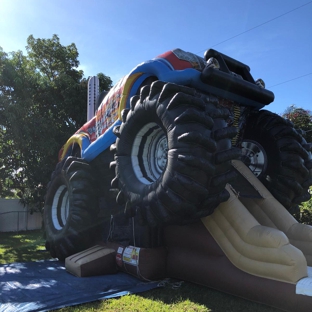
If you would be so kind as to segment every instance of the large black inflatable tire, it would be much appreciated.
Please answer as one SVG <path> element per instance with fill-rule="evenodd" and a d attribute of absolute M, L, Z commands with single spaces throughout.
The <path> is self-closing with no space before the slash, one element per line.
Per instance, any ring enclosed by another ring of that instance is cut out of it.
<path fill-rule="evenodd" d="M 310 199 L 310 195 L 308 191 L 309 187 L 312 183 L 311 158 L 310 146 L 301 135 L 294 127 L 290 121 L 285 119 L 280 116 L 265 110 L 263 110 L 249 115 L 243 138 L 242 150 L 243 160 L 263 183 L 277 200 L 290 212 L 295 213 L 299 204 Z"/>
<path fill-rule="evenodd" d="M 46 247 L 50 252 L 52 257 L 58 258 L 62 260 L 71 255 L 88 247 L 94 243 L 94 232 L 97 215 L 97 198 L 95 182 L 89 164 L 78 158 L 74 157 L 69 157 L 58 164 L 52 175 L 51 181 L 48 186 L 47 193 L 45 198 L 44 215 L 44 222 L 46 238 Z"/>
<path fill-rule="evenodd" d="M 212 213 L 219 203 L 227 200 L 229 195 L 225 188 L 226 183 L 235 177 L 236 173 L 232 169 L 230 161 L 239 157 L 240 150 L 231 147 L 231 138 L 236 135 L 236 128 L 228 127 L 225 120 L 229 113 L 227 109 L 221 107 L 217 108 L 218 100 L 213 97 L 201 98 L 193 89 L 173 84 L 156 81 L 150 86 L 146 86 L 141 89 L 140 96 L 136 96 L 131 99 L 131 110 L 123 110 L 123 122 L 121 126 L 114 129 L 115 133 L 118 138 L 112 148 L 115 152 L 115 161 L 111 164 L 115 167 L 116 177 L 112 182 L 112 186 L 121 189 L 116 199 L 120 203 L 124 203 L 126 212 L 130 215 L 138 215 L 143 224 L 155 225 L 177 223 L 187 223 Z"/>

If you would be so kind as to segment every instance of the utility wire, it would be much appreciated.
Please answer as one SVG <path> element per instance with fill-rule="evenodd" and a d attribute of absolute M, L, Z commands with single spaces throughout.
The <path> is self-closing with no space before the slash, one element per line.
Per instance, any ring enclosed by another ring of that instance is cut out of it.
<path fill-rule="evenodd" d="M 218 43 L 210 47 L 214 47 L 226 42 L 253 30 L 271 22 L 292 12 L 299 9 L 312 3 L 312 1 L 310 1 L 302 5 L 284 13 L 258 25 L 251 28 L 245 31 L 233 36 Z M 308 76 L 312 74 L 312 72 L 307 74 L 306 74 L 277 84 L 269 86 L 268 88 L 270 88 L 283 84 L 287 83 L 294 80 L 300 79 L 300 78 Z M 205 49 L 198 52 L 196 53 L 200 53 L 206 50 L 207 49 Z"/>
<path fill-rule="evenodd" d="M 273 85 L 272 85 L 267 88 L 270 88 L 283 84 L 287 83 L 291 81 L 299 79 L 303 77 L 305 77 L 311 75 L 312 75 L 312 71 L 311 73 L 305 74 L 300 76 L 286 81 Z"/>
<path fill-rule="evenodd" d="M 219 45 L 223 43 L 233 39 L 239 36 L 262 26 L 273 21 L 290 13 L 303 7 L 308 5 L 312 3 L 312 1 L 310 1 L 302 5 L 284 13 L 278 16 L 260 24 L 249 29 L 245 31 L 231 37 L 216 44 L 210 47 L 214 47 Z M 198 52 L 196 53 L 200 53 L 204 51 L 205 51 L 205 49 Z"/>

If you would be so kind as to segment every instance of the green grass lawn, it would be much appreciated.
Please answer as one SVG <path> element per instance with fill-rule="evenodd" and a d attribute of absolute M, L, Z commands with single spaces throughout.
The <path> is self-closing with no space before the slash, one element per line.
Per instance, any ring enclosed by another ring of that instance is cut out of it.
<path fill-rule="evenodd" d="M 14 232 L 4 233 L 0 233 L 0 264 L 3 264 L 17 262 L 26 262 L 38 260 L 49 259 L 52 257 L 50 255 L 45 249 L 43 237 L 41 231 L 29 231 L 27 232 L 19 232 L 21 233 Z"/>
<path fill-rule="evenodd" d="M 184 311 L 213 312 L 277 312 L 281 310 L 254 303 L 201 286 L 186 282 L 182 282 L 180 287 L 174 289 L 172 284 L 168 284 L 163 288 L 155 289 L 141 294 L 124 296 L 120 298 L 94 302 L 77 306 L 64 308 L 56 311 L 63 312 L 79 312 L 83 311 L 94 312 L 102 311 L 121 312 L 147 311 L 176 312 Z M 25 262 L 38 260 L 49 259 L 50 255 L 45 250 L 41 231 L 30 231 L 18 233 L 0 233 L 0 264 L 16 262 Z"/>

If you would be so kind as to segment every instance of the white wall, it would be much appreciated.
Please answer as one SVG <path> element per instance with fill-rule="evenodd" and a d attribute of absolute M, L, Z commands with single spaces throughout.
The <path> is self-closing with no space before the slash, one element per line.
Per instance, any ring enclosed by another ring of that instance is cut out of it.
<path fill-rule="evenodd" d="M 40 229 L 42 225 L 42 217 L 41 213 L 36 213 L 30 214 L 27 208 L 20 204 L 19 199 L 0 199 L 0 232 L 22 231 Z"/>

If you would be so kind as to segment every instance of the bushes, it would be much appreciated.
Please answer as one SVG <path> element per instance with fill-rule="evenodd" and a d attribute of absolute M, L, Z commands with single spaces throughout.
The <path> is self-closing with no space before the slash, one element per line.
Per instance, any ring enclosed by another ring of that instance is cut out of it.
<path fill-rule="evenodd" d="M 295 216 L 298 221 L 299 222 L 305 224 L 312 225 L 312 197 L 309 201 L 305 202 L 300 205 L 300 214 Z M 312 193 L 312 187 L 310 187 L 309 191 L 311 195 Z"/>

